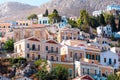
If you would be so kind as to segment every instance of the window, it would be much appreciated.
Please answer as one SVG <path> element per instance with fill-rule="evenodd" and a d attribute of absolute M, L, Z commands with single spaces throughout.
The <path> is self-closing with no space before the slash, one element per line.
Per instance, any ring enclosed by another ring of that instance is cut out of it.
<path fill-rule="evenodd" d="M 38 52 L 40 49 L 40 45 L 38 45 Z"/>
<path fill-rule="evenodd" d="M 29 58 L 29 54 L 27 54 L 27 58 Z"/>
<path fill-rule="evenodd" d="M 40 23 L 41 25 L 41 20 Z"/>
<path fill-rule="evenodd" d="M 53 47 L 51 47 L 51 52 L 53 52 Z"/>
<path fill-rule="evenodd" d="M 38 59 L 40 59 L 40 55 L 38 55 Z"/>
<path fill-rule="evenodd" d="M 26 26 L 28 26 L 28 23 L 26 23 Z"/>
<path fill-rule="evenodd" d="M 113 63 L 112 62 L 111 58 L 109 58 L 109 64 Z"/>
<path fill-rule="evenodd" d="M 22 24 L 25 26 L 25 23 Z"/>
<path fill-rule="evenodd" d="M 95 70 L 95 76 L 97 74 L 97 70 Z"/>
<path fill-rule="evenodd" d="M 87 69 L 87 74 L 89 74 L 89 69 Z"/>
<path fill-rule="evenodd" d="M 32 44 L 32 50 L 35 50 L 35 44 Z"/>
<path fill-rule="evenodd" d="M 91 59 L 91 55 L 89 54 L 87 54 L 86 57 L 87 59 Z"/>
<path fill-rule="evenodd" d="M 20 27 L 22 24 L 23 23 L 20 23 Z"/>
<path fill-rule="evenodd" d="M 54 56 L 51 56 L 51 61 L 54 61 Z"/>
<path fill-rule="evenodd" d="M 82 58 L 82 53 L 80 53 L 80 58 Z"/>
<path fill-rule="evenodd" d="M 116 64 L 116 59 L 114 59 L 114 64 Z"/>
<path fill-rule="evenodd" d="M 48 46 L 46 46 L 46 51 L 48 51 Z"/>
<path fill-rule="evenodd" d="M 92 60 L 94 60 L 94 55 L 92 55 Z"/>
<path fill-rule="evenodd" d="M 21 49 L 21 45 L 19 45 L 19 49 Z"/>
<path fill-rule="evenodd" d="M 58 48 L 57 46 L 56 51 L 58 54 Z"/>
<path fill-rule="evenodd" d="M 70 52 L 70 57 L 72 57 L 72 52 Z"/>
<path fill-rule="evenodd" d="M 58 57 L 56 59 L 58 62 Z"/>
<path fill-rule="evenodd" d="M 98 55 L 98 61 L 100 61 L 100 55 Z"/>
<path fill-rule="evenodd" d="M 83 75 L 84 73 L 84 67 L 83 69 Z"/>
<path fill-rule="evenodd" d="M 106 58 L 104 58 L 104 63 L 106 63 Z"/>
<path fill-rule="evenodd" d="M 27 44 L 27 48 L 29 48 L 30 47 L 28 42 Z"/>

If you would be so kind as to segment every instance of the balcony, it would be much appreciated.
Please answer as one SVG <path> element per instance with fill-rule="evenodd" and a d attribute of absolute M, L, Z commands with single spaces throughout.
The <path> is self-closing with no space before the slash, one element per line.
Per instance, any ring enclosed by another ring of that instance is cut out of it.
<path fill-rule="evenodd" d="M 39 51 L 41 50 L 34 48 L 36 49 L 28 48 L 27 51 Z"/>
<path fill-rule="evenodd" d="M 58 51 L 56 51 L 48 50 L 47 53 L 50 54 L 58 54 Z"/>
<path fill-rule="evenodd" d="M 115 63 L 111 62 L 111 65 L 108 61 L 107 64 L 108 65 L 114 67 L 115 65 Z"/>

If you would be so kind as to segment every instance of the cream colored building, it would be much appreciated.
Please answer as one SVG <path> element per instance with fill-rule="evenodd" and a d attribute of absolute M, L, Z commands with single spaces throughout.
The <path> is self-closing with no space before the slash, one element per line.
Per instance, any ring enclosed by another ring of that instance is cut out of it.
<path fill-rule="evenodd" d="M 57 42 L 54 40 L 48 40 L 41 42 L 42 48 L 43 57 L 47 60 L 54 61 L 61 61 L 61 55 L 60 57 L 61 50 L 60 52 L 61 45 Z"/>
<path fill-rule="evenodd" d="M 96 42 L 100 44 L 103 44 L 114 45 L 114 46 L 118 44 L 118 42 L 116 41 L 112 41 L 109 39 L 101 37 L 96 37 L 94 40 L 94 42 Z"/>
<path fill-rule="evenodd" d="M 14 47 L 15 53 L 11 55 L 13 56 L 11 57 L 22 57 L 30 59 L 34 59 L 32 60 L 36 59 L 40 59 L 42 54 L 41 51 L 42 48 L 41 47 L 40 40 L 37 38 L 33 36 L 34 37 L 30 37 L 26 39 L 24 39 L 14 43 Z"/>
<path fill-rule="evenodd" d="M 56 67 L 57 66 L 62 66 L 67 68 L 68 69 L 68 73 L 69 79 L 67 80 L 71 80 L 71 77 L 72 79 L 75 73 L 75 77 L 86 75 L 88 75 L 95 79 L 100 80 L 101 79 L 102 80 L 106 80 L 106 77 L 105 76 L 109 75 L 114 73 L 114 69 L 112 67 L 108 66 L 104 66 L 96 64 L 93 63 L 93 64 L 81 61 L 75 61 L 75 63 L 71 62 L 57 62 L 53 61 L 55 62 L 51 61 L 48 61 L 49 67 L 51 69 Z"/>
<path fill-rule="evenodd" d="M 76 28 L 70 28 L 66 27 L 61 29 L 60 29 L 58 33 L 58 37 L 57 38 L 58 42 L 62 42 L 64 40 L 79 40 L 84 38 L 80 35 L 80 30 Z"/>
<path fill-rule="evenodd" d="M 75 41 L 75 40 L 72 42 L 73 41 L 70 42 L 69 40 L 70 44 L 70 46 L 67 42 L 65 45 L 65 43 L 61 45 L 63 45 L 61 49 L 61 61 L 73 61 L 73 57 L 74 58 L 79 61 L 79 60 L 82 61 L 87 61 L 89 63 L 99 63 L 100 61 L 100 54 L 101 50 L 98 48 L 91 46 L 88 45 L 84 42 L 79 40 Z M 74 44 L 71 43 L 73 43 L 74 42 Z"/>

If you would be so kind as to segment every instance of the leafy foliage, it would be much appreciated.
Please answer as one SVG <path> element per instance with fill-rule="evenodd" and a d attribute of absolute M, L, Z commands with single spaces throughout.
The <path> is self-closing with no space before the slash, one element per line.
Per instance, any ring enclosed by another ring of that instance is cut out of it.
<path fill-rule="evenodd" d="M 29 20 L 38 19 L 37 14 L 32 14 L 26 18 Z"/>
<path fill-rule="evenodd" d="M 14 43 L 13 39 L 9 39 L 9 40 L 5 42 L 4 49 L 10 52 L 13 52 L 14 48 Z"/>
<path fill-rule="evenodd" d="M 77 27 L 77 25 L 76 21 L 68 19 L 68 23 L 74 28 L 75 27 Z"/>
<path fill-rule="evenodd" d="M 52 74 L 57 76 L 55 76 L 56 78 L 56 80 L 68 80 L 68 69 L 64 67 L 63 67 L 60 65 L 58 66 L 57 67 L 53 69 Z"/>
<path fill-rule="evenodd" d="M 120 73 L 119 75 L 117 74 L 111 74 L 113 75 L 109 75 L 107 78 L 107 80 L 120 80 Z"/>
<path fill-rule="evenodd" d="M 61 21 L 61 16 L 59 16 L 58 12 L 55 8 L 52 13 L 53 14 L 49 14 L 48 16 L 50 20 L 48 21 L 51 23 L 57 23 Z"/>

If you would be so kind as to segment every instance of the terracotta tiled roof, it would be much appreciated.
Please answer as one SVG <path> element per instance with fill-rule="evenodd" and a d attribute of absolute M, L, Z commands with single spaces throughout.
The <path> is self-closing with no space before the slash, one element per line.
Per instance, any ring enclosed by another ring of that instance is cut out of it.
<path fill-rule="evenodd" d="M 11 24 L 9 23 L 0 23 L 0 26 L 11 26 Z"/>
<path fill-rule="evenodd" d="M 45 25 L 43 24 L 32 24 L 32 25 L 28 27 L 45 27 Z"/>

